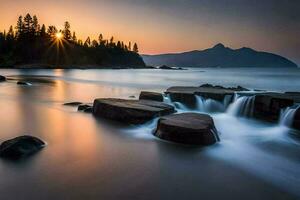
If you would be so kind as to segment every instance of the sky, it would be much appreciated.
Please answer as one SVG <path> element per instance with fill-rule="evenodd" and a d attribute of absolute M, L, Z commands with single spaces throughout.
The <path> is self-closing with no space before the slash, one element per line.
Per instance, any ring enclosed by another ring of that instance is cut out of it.
<path fill-rule="evenodd" d="M 40 22 L 62 28 L 64 21 L 70 21 L 72 30 L 76 31 L 78 37 L 85 40 L 88 35 L 96 39 L 101 32 L 106 38 L 114 37 L 119 40 L 138 42 L 140 53 L 147 54 L 154 54 L 189 51 L 209 48 L 218 43 L 234 48 L 249 47 L 262 51 L 266 51 L 282 55 L 290 59 L 300 65 L 300 0 L 294 0 L 180 0 L 46 0 L 0 0 L 0 30 L 8 29 L 11 24 L 15 25 L 18 16 L 28 13 L 36 14 Z"/>

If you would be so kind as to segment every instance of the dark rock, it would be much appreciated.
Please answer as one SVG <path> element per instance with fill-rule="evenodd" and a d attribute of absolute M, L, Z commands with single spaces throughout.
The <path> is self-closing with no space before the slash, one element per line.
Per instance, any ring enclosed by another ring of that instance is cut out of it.
<path fill-rule="evenodd" d="M 130 96 L 128 97 L 130 98 L 137 98 L 133 95 L 132 95 Z"/>
<path fill-rule="evenodd" d="M 35 137 L 26 135 L 24 136 L 20 136 L 13 139 L 8 140 L 4 142 L 0 145 L 0 156 L 3 157 L 13 159 L 18 159 L 18 158 L 30 155 L 36 152 L 45 146 L 45 143 L 41 140 Z"/>
<path fill-rule="evenodd" d="M 299 105 L 295 113 L 294 117 L 293 121 L 294 120 L 292 124 L 292 128 L 296 129 L 300 131 L 300 107 Z"/>
<path fill-rule="evenodd" d="M 87 113 L 92 113 L 93 111 L 93 106 L 90 104 L 82 104 L 78 106 L 78 111 L 81 111 Z"/>
<path fill-rule="evenodd" d="M 0 75 L 0 82 L 2 82 L 6 81 L 6 77 Z"/>
<path fill-rule="evenodd" d="M 294 102 L 294 100 L 289 98 L 284 94 L 278 93 L 263 93 L 259 94 L 256 94 L 254 103 L 253 114 L 254 117 L 263 120 L 275 122 L 279 120 L 281 110 L 288 107 L 293 106 Z"/>
<path fill-rule="evenodd" d="M 162 102 L 163 100 L 163 95 L 160 93 L 152 92 L 142 91 L 140 94 L 139 99 L 142 100 L 150 100 Z"/>
<path fill-rule="evenodd" d="M 134 124 L 138 124 L 143 123 L 156 117 L 157 117 L 175 112 L 174 107 L 164 103 L 155 101 L 143 100 L 135 100 L 113 99 L 95 99 L 93 107 L 93 114 L 97 117 L 101 117 L 122 122 L 127 123 Z"/>
<path fill-rule="evenodd" d="M 78 106 L 84 103 L 80 102 L 67 102 L 69 103 L 65 103 L 62 105 L 69 106 Z"/>
<path fill-rule="evenodd" d="M 162 139 L 179 143 L 198 145 L 210 145 L 216 143 L 219 139 L 218 133 L 215 127 L 213 119 L 208 115 L 204 114 L 190 113 L 184 113 L 180 114 L 173 114 L 168 116 L 160 117 L 155 134 L 158 137 Z"/>
<path fill-rule="evenodd" d="M 293 99 L 296 103 L 300 103 L 300 92 L 285 92 L 285 96 L 288 98 Z"/>
<path fill-rule="evenodd" d="M 159 69 L 172 70 L 173 70 L 173 68 L 165 65 L 163 65 L 159 67 Z"/>
<path fill-rule="evenodd" d="M 18 81 L 17 84 L 17 85 L 21 85 L 30 86 L 32 84 L 27 82 L 22 81 Z"/>

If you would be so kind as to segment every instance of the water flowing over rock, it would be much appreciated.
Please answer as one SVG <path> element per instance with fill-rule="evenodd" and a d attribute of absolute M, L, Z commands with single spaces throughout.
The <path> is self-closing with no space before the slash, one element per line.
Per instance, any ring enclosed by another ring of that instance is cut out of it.
<path fill-rule="evenodd" d="M 45 146 L 45 142 L 44 142 L 36 137 L 24 135 L 26 136 L 21 136 L 8 140 L 4 142 L 0 145 L 0 156 L 3 157 L 13 159 L 18 159 L 18 158 L 30 155 L 36 152 Z"/>
<path fill-rule="evenodd" d="M 253 117 L 254 107 L 255 100 L 255 96 L 241 96 L 239 97 L 237 96 L 232 104 L 228 107 L 227 112 L 228 113 L 235 116 Z"/>
<path fill-rule="evenodd" d="M 163 95 L 160 93 L 152 92 L 142 91 L 140 94 L 139 99 L 142 100 L 150 100 L 162 102 L 163 100 Z"/>
<path fill-rule="evenodd" d="M 280 125 L 286 126 L 292 128 L 294 128 L 300 130 L 300 107 L 298 104 L 297 106 L 289 107 L 282 110 L 280 117 L 280 122 L 279 120 Z"/>
<path fill-rule="evenodd" d="M 95 99 L 93 106 L 93 114 L 97 117 L 101 117 L 126 123 L 135 124 L 139 124 L 144 123 L 156 117 L 157 117 L 173 113 L 175 112 L 174 107 L 170 105 L 161 102 L 146 100 L 135 100 L 113 99 Z"/>
<path fill-rule="evenodd" d="M 208 115 L 204 114 L 190 113 L 182 113 L 180 114 L 174 114 L 167 116 L 161 117 L 158 122 L 157 128 L 154 135 L 162 139 L 174 142 L 186 144 L 199 145 L 211 145 L 219 141 L 218 133 L 215 127 L 213 119 Z"/>

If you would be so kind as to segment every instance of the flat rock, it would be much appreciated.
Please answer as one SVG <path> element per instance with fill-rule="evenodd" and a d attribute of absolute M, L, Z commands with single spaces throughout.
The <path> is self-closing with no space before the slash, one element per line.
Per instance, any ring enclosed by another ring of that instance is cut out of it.
<path fill-rule="evenodd" d="M 142 100 L 149 100 L 163 102 L 163 95 L 160 93 L 152 92 L 142 91 L 140 94 L 139 99 Z"/>
<path fill-rule="evenodd" d="M 29 86 L 33 84 L 30 83 L 22 81 L 18 81 L 17 84 L 18 85 L 22 85 Z"/>
<path fill-rule="evenodd" d="M 213 99 L 220 102 L 223 102 L 226 96 L 228 96 L 230 101 L 232 101 L 235 92 L 240 91 L 245 91 L 246 89 L 240 86 L 239 86 L 235 88 L 227 88 L 220 86 L 214 86 L 209 84 L 205 84 L 198 87 L 191 87 L 177 86 L 168 88 L 165 93 L 168 94 L 172 101 L 177 101 L 183 103 L 188 106 L 191 107 L 195 107 L 196 103 L 196 95 L 202 96 L 204 98 L 209 99 Z"/>
<path fill-rule="evenodd" d="M 26 136 L 21 136 L 8 140 L 4 142 L 0 145 L 0 157 L 3 157 L 11 159 L 18 159 L 18 158 L 30 155 L 36 152 L 45 146 L 45 142 L 44 142 L 36 137 L 24 135 Z"/>
<path fill-rule="evenodd" d="M 127 123 L 133 124 L 137 124 L 144 123 L 156 117 L 157 117 L 169 114 L 176 112 L 175 111 L 174 107 L 164 103 L 155 101 L 145 100 L 133 100 L 115 99 L 110 98 L 106 99 L 95 99 L 93 106 L 93 114 L 97 117 L 101 117 L 122 122 Z"/>
<path fill-rule="evenodd" d="M 0 82 L 2 82 L 6 81 L 6 77 L 5 76 L 1 76 L 0 74 Z"/>
<path fill-rule="evenodd" d="M 215 127 L 213 119 L 208 115 L 204 114 L 192 113 L 182 113 L 180 114 L 174 114 L 167 116 L 161 117 L 158 122 L 157 128 L 154 135 L 162 139 L 174 142 L 186 144 L 199 145 L 211 145 L 219 141 L 218 133 Z"/>
<path fill-rule="evenodd" d="M 281 93 L 272 93 L 268 92 L 270 93 L 259 93 L 255 95 L 254 105 L 253 112 L 253 116 L 256 118 L 268 121 L 277 122 L 279 119 L 281 110 L 283 109 L 294 105 L 294 100 L 285 94 Z"/>
<path fill-rule="evenodd" d="M 69 103 L 65 103 L 62 105 L 69 106 L 78 106 L 84 103 L 80 102 L 67 102 Z"/>

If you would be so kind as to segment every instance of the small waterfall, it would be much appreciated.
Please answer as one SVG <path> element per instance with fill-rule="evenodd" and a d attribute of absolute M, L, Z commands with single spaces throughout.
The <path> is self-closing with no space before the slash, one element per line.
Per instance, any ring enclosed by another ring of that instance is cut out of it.
<path fill-rule="evenodd" d="M 200 96 L 196 95 L 197 109 L 198 111 L 203 112 L 224 112 L 226 109 L 226 104 L 228 100 L 229 99 L 225 97 L 224 102 L 222 103 L 218 101 L 211 99 L 206 99 Z"/>
<path fill-rule="evenodd" d="M 173 103 L 172 102 L 169 94 L 164 94 L 163 97 L 163 102 L 167 104 L 172 105 Z"/>
<path fill-rule="evenodd" d="M 300 108 L 300 106 L 296 106 L 292 107 L 288 107 L 284 109 L 281 111 L 279 124 L 283 126 L 291 127 L 293 123 L 294 117 L 298 108 Z"/>
<path fill-rule="evenodd" d="M 242 116 L 249 117 L 253 116 L 254 105 L 255 97 L 256 96 L 240 96 L 240 97 L 236 94 L 234 102 L 228 107 L 227 112 L 228 113 L 235 116 Z"/>

